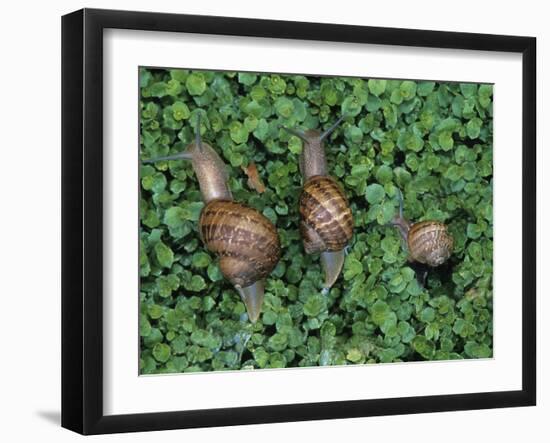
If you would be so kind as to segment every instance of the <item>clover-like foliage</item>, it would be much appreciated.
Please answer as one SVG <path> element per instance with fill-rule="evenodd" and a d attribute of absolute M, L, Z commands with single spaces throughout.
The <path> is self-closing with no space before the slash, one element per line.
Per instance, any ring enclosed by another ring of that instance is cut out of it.
<path fill-rule="evenodd" d="M 259 210 L 277 225 L 283 249 L 281 260 L 268 279 L 262 316 L 255 325 L 247 321 L 245 308 L 234 289 L 221 275 L 215 257 L 203 247 L 196 224 L 203 204 L 191 165 L 180 160 L 141 165 L 140 296 L 141 374 L 267 368 L 490 357 L 492 353 L 492 85 L 268 74 L 152 69 L 140 69 L 140 132 L 141 158 L 146 159 L 180 151 L 193 140 L 196 120 L 200 114 L 203 137 L 216 148 L 228 165 L 233 196 Z M 298 160 L 303 142 L 280 127 L 327 128 L 343 114 L 346 118 L 325 143 L 329 170 L 343 185 L 355 217 L 354 235 L 342 274 L 327 296 L 321 293 L 323 280 L 318 257 L 305 255 L 299 234 L 297 200 L 301 187 Z M 387 225 L 397 211 L 397 189 L 402 190 L 406 217 L 414 221 L 432 219 L 447 223 L 455 241 L 453 254 L 447 264 L 429 271 L 425 285 L 419 284 L 413 263 L 409 263 L 398 233 Z M 246 167 L 253 162 L 266 191 L 259 193 L 247 184 Z"/>

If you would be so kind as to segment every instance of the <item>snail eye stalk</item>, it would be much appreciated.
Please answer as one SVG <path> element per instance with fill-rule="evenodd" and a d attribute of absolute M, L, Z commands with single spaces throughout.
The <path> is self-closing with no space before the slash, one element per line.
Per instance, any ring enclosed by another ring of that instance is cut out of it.
<path fill-rule="evenodd" d="M 195 142 L 197 146 L 201 152 L 203 151 L 201 139 L 200 128 L 201 117 L 199 113 L 197 116 L 197 118 L 195 139 Z"/>
<path fill-rule="evenodd" d="M 282 126 L 280 126 L 280 128 L 291 134 L 296 136 L 300 138 L 303 142 L 307 143 L 309 141 L 308 140 L 304 132 L 294 129 L 289 128 Z"/>
<path fill-rule="evenodd" d="M 397 196 L 399 204 L 399 217 L 402 218 L 403 218 L 403 208 L 404 204 L 403 201 L 403 197 L 402 193 L 400 189 L 397 189 Z"/>
<path fill-rule="evenodd" d="M 322 141 L 332 133 L 340 124 L 343 121 L 344 117 L 345 116 L 341 116 L 337 121 L 320 136 L 320 141 Z"/>
<path fill-rule="evenodd" d="M 181 160 L 191 160 L 192 158 L 192 154 L 184 151 L 170 156 L 164 156 L 151 159 L 145 160 L 142 162 L 147 164 L 154 163 L 160 161 Z"/>

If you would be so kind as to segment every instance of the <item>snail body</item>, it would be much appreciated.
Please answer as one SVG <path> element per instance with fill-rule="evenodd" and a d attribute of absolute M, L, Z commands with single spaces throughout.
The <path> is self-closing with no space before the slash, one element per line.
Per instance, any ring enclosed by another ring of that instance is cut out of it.
<path fill-rule="evenodd" d="M 448 229 L 447 225 L 441 222 L 432 220 L 413 223 L 410 222 L 403 217 L 403 201 L 400 191 L 399 194 L 400 210 L 398 215 L 393 219 L 392 224 L 398 228 L 407 247 L 409 255 L 409 260 L 425 264 L 431 267 L 436 267 L 441 265 L 451 256 L 454 244 L 454 240 Z"/>
<path fill-rule="evenodd" d="M 246 307 L 249 319 L 254 323 L 259 318 L 264 297 L 265 279 L 275 267 L 280 257 L 280 241 L 275 226 L 266 217 L 256 210 L 244 204 L 233 201 L 233 197 L 227 183 L 228 179 L 226 165 L 212 147 L 200 140 L 200 120 L 197 118 L 196 141 L 188 145 L 184 151 L 176 155 L 157 158 L 148 162 L 183 159 L 190 160 L 199 184 L 202 197 L 205 204 L 199 218 L 199 229 L 200 235 L 207 249 L 217 254 L 221 273 L 237 290 Z"/>
<path fill-rule="evenodd" d="M 352 237 L 353 231 L 353 216 L 347 199 L 342 188 L 335 179 L 328 175 L 323 141 L 338 125 L 342 121 L 341 117 L 335 124 L 322 134 L 316 130 L 309 130 L 304 132 L 283 128 L 289 132 L 301 138 L 304 143 L 302 153 L 300 157 L 300 169 L 304 182 L 299 200 L 300 222 L 300 231 L 303 241 L 304 249 L 307 254 L 320 253 L 321 263 L 325 277 L 324 288 L 328 289 L 332 287 L 341 272 L 345 257 L 345 249 Z"/>

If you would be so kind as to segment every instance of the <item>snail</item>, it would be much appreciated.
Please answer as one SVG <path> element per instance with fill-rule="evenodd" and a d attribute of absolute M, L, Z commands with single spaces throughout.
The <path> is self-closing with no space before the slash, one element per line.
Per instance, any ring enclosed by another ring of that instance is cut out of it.
<path fill-rule="evenodd" d="M 351 210 L 347 199 L 342 188 L 335 179 L 328 175 L 323 141 L 333 132 L 343 119 L 342 117 L 322 134 L 317 130 L 308 130 L 304 132 L 283 127 L 287 132 L 300 138 L 304 143 L 299 162 L 300 170 L 304 181 L 301 194 L 299 198 L 300 224 L 300 230 L 306 254 L 319 253 L 325 278 L 324 287 L 325 292 L 331 288 L 340 274 L 346 254 L 346 248 L 353 235 L 353 219 Z"/>
<path fill-rule="evenodd" d="M 218 255 L 220 270 L 224 277 L 229 280 L 238 292 L 246 307 L 250 322 L 255 323 L 259 317 L 264 297 L 264 289 L 265 279 L 275 267 L 280 257 L 280 242 L 276 228 L 266 217 L 256 210 L 234 200 L 228 184 L 228 176 L 225 164 L 213 148 L 200 140 L 200 117 L 197 118 L 196 137 L 195 141 L 189 144 L 183 152 L 170 156 L 155 158 L 146 162 L 154 162 L 164 160 L 190 160 L 198 181 L 203 200 L 205 204 L 199 218 L 199 230 L 201 238 L 208 249 Z"/>
<path fill-rule="evenodd" d="M 403 198 L 401 193 L 398 189 L 399 209 L 399 214 L 389 223 L 398 229 L 404 241 L 405 246 L 409 254 L 409 261 L 421 263 L 433 267 L 439 266 L 445 262 L 451 256 L 454 242 L 453 238 L 445 224 L 438 221 L 431 220 L 412 223 L 404 218 L 403 213 Z"/>

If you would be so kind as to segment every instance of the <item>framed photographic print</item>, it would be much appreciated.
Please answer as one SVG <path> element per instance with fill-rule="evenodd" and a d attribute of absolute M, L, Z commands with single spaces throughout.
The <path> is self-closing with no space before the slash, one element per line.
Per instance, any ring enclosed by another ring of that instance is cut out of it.
<path fill-rule="evenodd" d="M 535 319 L 536 202 L 535 157 L 535 38 L 231 18 L 85 9 L 62 17 L 63 184 L 62 426 L 84 434 L 91 434 L 535 405 Z"/>

